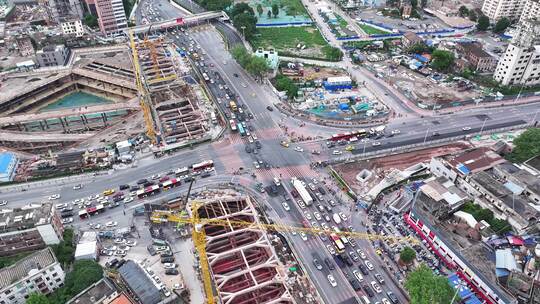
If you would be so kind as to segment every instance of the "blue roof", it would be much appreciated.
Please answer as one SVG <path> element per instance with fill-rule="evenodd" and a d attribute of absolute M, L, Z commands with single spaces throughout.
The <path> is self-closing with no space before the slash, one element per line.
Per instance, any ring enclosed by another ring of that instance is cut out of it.
<path fill-rule="evenodd" d="M 482 304 L 483 302 L 479 300 L 476 296 L 477 295 L 473 295 L 464 302 L 466 304 Z"/>
<path fill-rule="evenodd" d="M 461 299 L 466 299 L 472 295 L 473 295 L 473 292 L 469 289 L 471 288 L 467 287 L 466 282 L 460 279 L 457 274 L 454 273 L 454 274 L 448 277 L 449 282 L 451 286 L 455 289 L 459 285 L 460 290 L 459 291 L 459 295 Z"/>
<path fill-rule="evenodd" d="M 471 171 L 463 164 L 459 164 L 458 166 L 457 164 L 457 169 L 462 173 L 465 175 L 469 174 Z"/>
<path fill-rule="evenodd" d="M 7 174 L 10 172 L 7 172 L 8 168 L 8 166 L 12 161 L 14 157 L 15 157 L 13 153 L 6 152 L 4 153 L 0 153 L 0 174 Z"/>

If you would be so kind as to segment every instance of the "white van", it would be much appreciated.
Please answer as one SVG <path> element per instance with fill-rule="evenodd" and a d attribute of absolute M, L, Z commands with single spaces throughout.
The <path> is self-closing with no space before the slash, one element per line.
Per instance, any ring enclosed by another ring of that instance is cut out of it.
<path fill-rule="evenodd" d="M 275 177 L 274 176 L 273 182 L 274 180 L 274 184 L 279 187 L 281 185 L 280 180 L 279 178 Z"/>
<path fill-rule="evenodd" d="M 339 225 L 341 223 L 341 219 L 339 215 L 335 213 L 334 213 L 332 217 L 333 217 L 334 222 Z"/>

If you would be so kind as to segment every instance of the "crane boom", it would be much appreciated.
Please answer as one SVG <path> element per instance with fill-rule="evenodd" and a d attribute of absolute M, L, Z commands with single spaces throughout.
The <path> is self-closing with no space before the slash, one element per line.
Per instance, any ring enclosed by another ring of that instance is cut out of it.
<path fill-rule="evenodd" d="M 334 231 L 326 231 L 320 228 L 291 226 L 287 225 L 258 223 L 246 221 L 212 218 L 204 218 L 204 219 L 182 216 L 170 211 L 156 210 L 151 215 L 150 220 L 154 223 L 172 222 L 196 225 L 215 225 L 236 228 L 249 228 L 262 229 L 267 231 L 288 232 L 303 232 L 309 234 L 317 235 L 323 233 L 328 234 L 331 232 L 340 236 L 344 236 L 362 239 L 375 240 L 407 241 L 414 243 L 418 241 L 414 238 L 408 237 L 388 236 L 359 232 L 342 231 L 338 232 Z"/>

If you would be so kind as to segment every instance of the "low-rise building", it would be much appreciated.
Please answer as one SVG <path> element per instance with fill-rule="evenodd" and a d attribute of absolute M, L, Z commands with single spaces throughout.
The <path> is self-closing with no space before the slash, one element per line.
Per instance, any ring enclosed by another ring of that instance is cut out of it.
<path fill-rule="evenodd" d="M 133 297 L 138 299 L 141 304 L 158 304 L 161 300 L 161 291 L 156 286 L 142 267 L 138 264 L 131 260 L 127 260 L 118 270 L 120 276 L 125 283 Z"/>
<path fill-rule="evenodd" d="M 38 64 L 42 67 L 61 66 L 65 65 L 68 61 L 70 56 L 70 52 L 69 48 L 68 48 L 63 45 L 57 45 L 55 46 L 47 46 L 40 50 L 36 52 L 36 59 Z"/>
<path fill-rule="evenodd" d="M 99 257 L 100 246 L 97 232 L 93 231 L 85 231 L 79 239 L 75 252 L 75 260 L 92 260 L 97 261 Z"/>
<path fill-rule="evenodd" d="M 413 46 L 417 44 L 421 44 L 423 43 L 423 39 L 415 33 L 411 31 L 409 31 L 404 33 L 402 38 L 401 39 L 402 45 L 404 49 L 406 49 Z"/>
<path fill-rule="evenodd" d="M 16 254 L 21 252 L 39 249 L 43 248 L 47 245 L 58 244 L 62 238 L 63 228 L 60 217 L 53 207 L 51 203 L 34 204 L 12 209 L 3 209 L 0 214 L 0 256 L 7 256 Z"/>
<path fill-rule="evenodd" d="M 260 48 L 255 52 L 255 56 L 260 57 L 266 59 L 266 60 L 268 64 L 271 69 L 277 69 L 279 63 L 279 59 L 278 52 L 273 49 L 267 50 L 265 50 L 261 48 Z"/>
<path fill-rule="evenodd" d="M 94 304 L 108 304 L 121 295 L 117 290 L 114 284 L 108 278 L 104 278 L 93 284 L 65 303 L 68 304 L 85 304 L 89 303 Z"/>
<path fill-rule="evenodd" d="M 47 247 L 19 261 L 11 266 L 0 269 L 0 304 L 24 304 L 29 295 L 35 292 L 43 294 L 48 294 L 62 286 L 64 282 L 65 274 L 60 264 L 57 260 L 51 248 Z"/>
<path fill-rule="evenodd" d="M 25 35 L 21 35 L 16 37 L 15 40 L 16 45 L 20 55 L 23 57 L 26 57 L 33 56 L 35 51 L 30 37 Z"/>
<path fill-rule="evenodd" d="M 489 54 L 482 49 L 482 46 L 478 43 L 457 43 L 456 48 L 463 57 L 469 62 L 470 66 L 474 71 L 481 72 L 490 72 L 494 71 L 497 65 L 497 60 Z"/>
<path fill-rule="evenodd" d="M 412 5 L 408 4 L 406 4 L 401 7 L 401 16 L 403 19 L 407 19 L 410 18 L 412 11 Z"/>
<path fill-rule="evenodd" d="M 82 37 L 84 34 L 84 28 L 81 20 L 79 19 L 66 19 L 61 22 L 61 26 L 63 34 L 78 37 Z"/>

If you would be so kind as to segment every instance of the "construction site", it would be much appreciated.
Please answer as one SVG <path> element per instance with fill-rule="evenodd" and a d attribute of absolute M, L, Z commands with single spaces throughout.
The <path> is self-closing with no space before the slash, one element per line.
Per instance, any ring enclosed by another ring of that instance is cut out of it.
<path fill-rule="evenodd" d="M 198 85 L 188 84 L 183 76 L 188 76 L 190 70 L 185 68 L 189 63 L 178 55 L 170 43 L 162 37 L 158 37 L 138 39 L 132 36 L 131 40 L 134 62 L 140 82 L 138 82 L 139 90 L 142 94 L 142 106 L 148 135 L 157 146 L 157 150 L 163 151 L 178 148 L 199 141 L 210 140 L 211 136 L 207 133 L 210 129 L 209 118 L 211 109 L 201 108 L 200 101 L 206 97 Z"/>
<path fill-rule="evenodd" d="M 289 267 L 297 265 L 297 261 L 288 251 L 288 244 L 277 235 L 268 231 L 269 226 L 258 212 L 251 197 L 242 195 L 231 190 L 218 190 L 213 189 L 210 199 L 208 193 L 198 193 L 191 203 L 186 204 L 187 213 L 178 209 L 153 211 L 149 220 L 159 227 L 188 227 L 192 229 L 192 236 L 199 258 L 199 266 L 207 300 L 214 298 L 207 303 L 240 303 L 244 304 L 275 303 L 301 303 L 312 301 L 313 297 L 305 292 L 311 289 L 309 281 L 301 277 L 298 272 L 291 271 Z M 208 297 L 211 292 L 215 297 Z M 296 295 L 303 293 L 300 298 Z M 188 223 L 193 225 L 183 226 Z"/>

